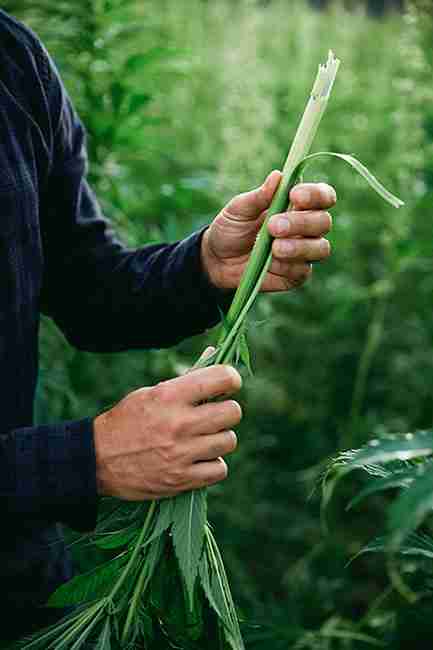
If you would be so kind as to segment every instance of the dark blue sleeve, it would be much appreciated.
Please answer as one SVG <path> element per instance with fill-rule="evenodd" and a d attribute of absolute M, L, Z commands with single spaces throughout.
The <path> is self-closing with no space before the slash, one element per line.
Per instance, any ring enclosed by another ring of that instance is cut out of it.
<path fill-rule="evenodd" d="M 42 310 L 54 319 L 70 342 L 80 349 L 103 352 L 139 348 L 159 348 L 173 345 L 185 338 L 200 333 L 220 321 L 220 309 L 226 311 L 234 293 L 219 291 L 209 283 L 201 264 L 200 245 L 204 229 L 179 242 L 146 246 L 132 250 L 121 244 L 101 212 L 98 202 L 86 179 L 87 159 L 85 130 L 76 114 L 53 64 L 46 55 L 45 84 L 53 137 L 51 166 L 41 199 L 41 219 L 44 259 L 44 275 L 41 303 Z M 52 469 L 52 477 L 59 477 L 65 469 L 64 479 L 52 493 L 53 502 L 49 507 L 65 520 L 65 504 L 69 504 L 68 524 L 77 529 L 91 529 L 95 526 L 97 508 L 96 465 L 92 436 L 88 424 L 78 422 L 47 431 L 50 447 L 44 447 L 43 457 Z M 24 478 L 23 488 L 36 495 L 33 487 Z M 29 434 L 29 462 L 33 459 Z M 77 513 L 76 505 L 81 499 L 82 511 Z M 39 471 L 36 452 L 35 476 Z M 72 521 L 75 512 L 78 519 Z"/>
<path fill-rule="evenodd" d="M 97 495 L 94 446 L 93 439 L 93 423 L 89 417 L 83 420 L 21 428 L 0 437 L 1 495 L 0 503 L 8 521 L 15 521 L 17 525 L 24 521 L 28 527 L 33 522 L 43 521 L 48 523 L 61 522 L 78 531 L 92 530 L 95 526 L 97 513 Z"/>
<path fill-rule="evenodd" d="M 125 248 L 118 240 L 101 212 L 99 205 L 86 179 L 87 155 L 84 129 L 72 106 L 53 64 L 49 62 L 50 81 L 48 99 L 54 136 L 51 168 L 41 203 L 41 213 L 45 266 L 42 299 L 42 309 L 54 319 L 70 341 L 78 348 L 94 351 L 113 351 L 134 348 L 154 348 L 171 346 L 185 338 L 202 332 L 219 321 L 218 302 L 225 309 L 231 296 L 212 287 L 205 276 L 200 259 L 200 244 L 203 231 L 193 234 L 185 240 L 172 244 L 151 245 L 135 250 Z"/>

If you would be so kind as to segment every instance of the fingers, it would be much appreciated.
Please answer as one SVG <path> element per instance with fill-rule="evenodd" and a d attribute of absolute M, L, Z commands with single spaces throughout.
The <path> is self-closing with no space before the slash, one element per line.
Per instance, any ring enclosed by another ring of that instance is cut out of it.
<path fill-rule="evenodd" d="M 222 458 L 217 458 L 217 459 L 210 461 L 199 462 L 191 466 L 188 476 L 188 483 L 184 490 L 191 490 L 209 486 L 219 482 L 227 478 L 228 470 L 226 463 Z"/>
<path fill-rule="evenodd" d="M 237 392 L 241 388 L 242 382 L 241 376 L 233 367 L 226 365 L 216 365 L 211 367 L 194 370 L 182 376 L 161 383 L 152 389 L 155 399 L 161 402 L 169 404 L 180 401 L 189 404 L 197 404 L 224 395 L 231 395 Z"/>
<path fill-rule="evenodd" d="M 331 247 L 329 241 L 324 238 L 301 238 L 297 239 L 275 239 L 272 246 L 272 254 L 278 260 L 286 262 L 296 261 L 297 262 L 305 262 L 320 261 L 326 259 L 331 254 Z"/>
<path fill-rule="evenodd" d="M 337 198 L 334 188 L 324 183 L 302 183 L 295 186 L 290 193 L 290 202 L 295 210 L 325 210 L 335 205 Z"/>
<path fill-rule="evenodd" d="M 209 403 L 197 406 L 193 411 L 193 420 L 187 425 L 188 435 L 203 435 L 210 434 L 235 427 L 239 424 L 242 418 L 242 410 L 239 404 L 233 400 L 227 400 L 222 402 Z"/>
<path fill-rule="evenodd" d="M 315 211 L 311 210 L 301 211 L 292 210 L 285 213 L 274 215 L 269 221 L 269 231 L 272 236 L 276 238 L 284 238 L 297 236 L 308 237 L 321 237 L 329 232 L 332 226 L 332 219 L 330 214 L 325 211 Z"/>
<path fill-rule="evenodd" d="M 224 456 L 233 452 L 237 446 L 237 437 L 234 431 L 229 430 L 215 434 L 198 437 L 194 442 L 194 444 L 190 451 L 190 458 L 193 463 L 210 460 L 214 460 L 221 456 Z"/>
<path fill-rule="evenodd" d="M 269 292 L 277 292 L 286 291 L 301 285 L 311 276 L 312 271 L 312 267 L 311 263 L 298 263 L 290 262 L 284 263 L 274 259 L 269 272 L 262 287 L 262 291 Z"/>
<path fill-rule="evenodd" d="M 258 188 L 238 195 L 230 201 L 224 210 L 225 214 L 240 221 L 257 218 L 262 212 L 268 208 L 281 179 L 281 172 L 274 170 L 268 176 L 262 185 Z"/>

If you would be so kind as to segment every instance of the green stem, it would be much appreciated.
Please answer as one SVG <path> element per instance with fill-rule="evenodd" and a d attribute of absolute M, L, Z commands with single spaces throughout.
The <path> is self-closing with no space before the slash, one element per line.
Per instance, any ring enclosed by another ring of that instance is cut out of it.
<path fill-rule="evenodd" d="M 152 518 L 156 507 L 157 501 L 152 501 L 148 511 L 141 531 L 135 543 L 134 549 L 128 562 L 119 579 L 115 584 L 110 594 L 110 598 L 113 599 L 123 584 L 130 570 L 133 566 L 141 550 L 142 545 L 151 523 Z"/>
<path fill-rule="evenodd" d="M 122 638 L 121 642 L 126 643 L 128 635 L 136 610 L 138 601 L 143 594 L 146 588 L 151 577 L 149 573 L 146 561 L 144 561 L 142 569 L 138 580 L 129 606 L 127 618 L 124 627 L 122 634 Z"/>
<path fill-rule="evenodd" d="M 52 644 L 55 643 L 54 648 L 58 648 L 62 644 L 72 641 L 74 637 L 79 633 L 81 629 L 89 624 L 89 626 L 96 613 L 96 621 L 99 613 L 106 604 L 106 598 L 102 601 L 99 601 L 83 613 L 77 622 L 73 626 L 73 627 L 65 630 L 55 641 L 51 642 L 48 648 L 53 648 Z"/>
<path fill-rule="evenodd" d="M 268 222 L 271 217 L 287 208 L 289 192 L 295 181 L 294 174 L 299 164 L 309 152 L 326 107 L 339 66 L 339 60 L 330 52 L 327 64 L 320 66 L 311 94 L 283 168 L 281 181 L 275 194 L 265 220 L 262 225 L 254 247 L 229 311 L 226 317 L 226 322 L 229 329 L 235 323 L 260 275 L 263 267 L 269 255 L 272 244 L 272 238 L 268 230 Z M 223 343 L 225 332 L 223 331 L 220 338 L 219 343 Z"/>
<path fill-rule="evenodd" d="M 268 253 L 267 259 L 246 302 L 243 306 L 231 328 L 226 334 L 225 338 L 221 346 L 213 363 L 217 364 L 222 363 L 228 363 L 231 359 L 234 353 L 237 337 L 241 333 L 241 329 L 247 315 L 252 306 L 270 266 L 272 259 L 271 253 Z"/>

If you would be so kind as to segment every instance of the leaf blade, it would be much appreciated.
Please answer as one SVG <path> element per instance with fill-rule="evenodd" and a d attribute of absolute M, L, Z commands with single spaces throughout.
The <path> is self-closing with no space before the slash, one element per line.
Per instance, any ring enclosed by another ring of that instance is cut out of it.
<path fill-rule="evenodd" d="M 205 527 L 207 520 L 207 507 L 206 490 L 202 489 L 181 494 L 175 498 L 174 505 L 172 531 L 173 543 L 177 559 L 186 587 L 190 609 L 192 610 L 194 605 L 194 587 L 198 571 L 199 563 L 203 549 L 205 533 Z"/>
<path fill-rule="evenodd" d="M 334 152 L 323 151 L 325 152 L 319 152 L 306 156 L 300 164 L 298 174 L 301 174 L 312 161 L 321 157 L 333 157 L 342 160 L 351 166 L 359 175 L 363 177 L 373 190 L 387 202 L 395 208 L 399 208 L 405 205 L 403 201 L 389 191 L 368 169 L 368 168 L 355 157 L 351 155 Z"/>

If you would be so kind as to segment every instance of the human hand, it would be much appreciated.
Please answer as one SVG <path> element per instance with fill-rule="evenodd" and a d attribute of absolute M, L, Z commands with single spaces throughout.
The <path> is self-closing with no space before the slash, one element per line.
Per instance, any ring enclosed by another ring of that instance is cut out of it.
<path fill-rule="evenodd" d="M 240 422 L 242 414 L 239 404 L 233 400 L 204 403 L 213 398 L 232 395 L 241 388 L 241 375 L 233 368 L 224 364 L 210 367 L 191 371 L 183 376 L 160 383 L 153 387 L 139 389 L 129 394 L 110 410 L 96 417 L 94 423 L 98 491 L 101 495 L 114 496 L 133 501 L 173 496 L 181 492 L 207 486 L 225 479 L 227 475 L 227 466 L 221 457 L 234 451 L 238 442 L 232 428 Z"/>
<path fill-rule="evenodd" d="M 275 238 L 272 249 L 273 261 L 262 287 L 262 291 L 282 291 L 290 289 L 303 283 L 312 272 L 311 262 L 326 259 L 330 254 L 330 244 L 324 237 L 329 231 L 332 225 L 331 216 L 325 211 L 336 203 L 336 193 L 332 187 L 323 183 L 304 183 L 296 186 L 291 190 L 290 197 L 292 208 L 289 212 L 275 215 L 269 221 L 269 232 Z M 217 216 L 203 236 L 201 253 L 203 265 L 212 283 L 219 288 L 237 288 L 257 235 L 281 178 L 281 172 L 273 171 L 267 178 L 261 187 L 234 197 Z"/>

